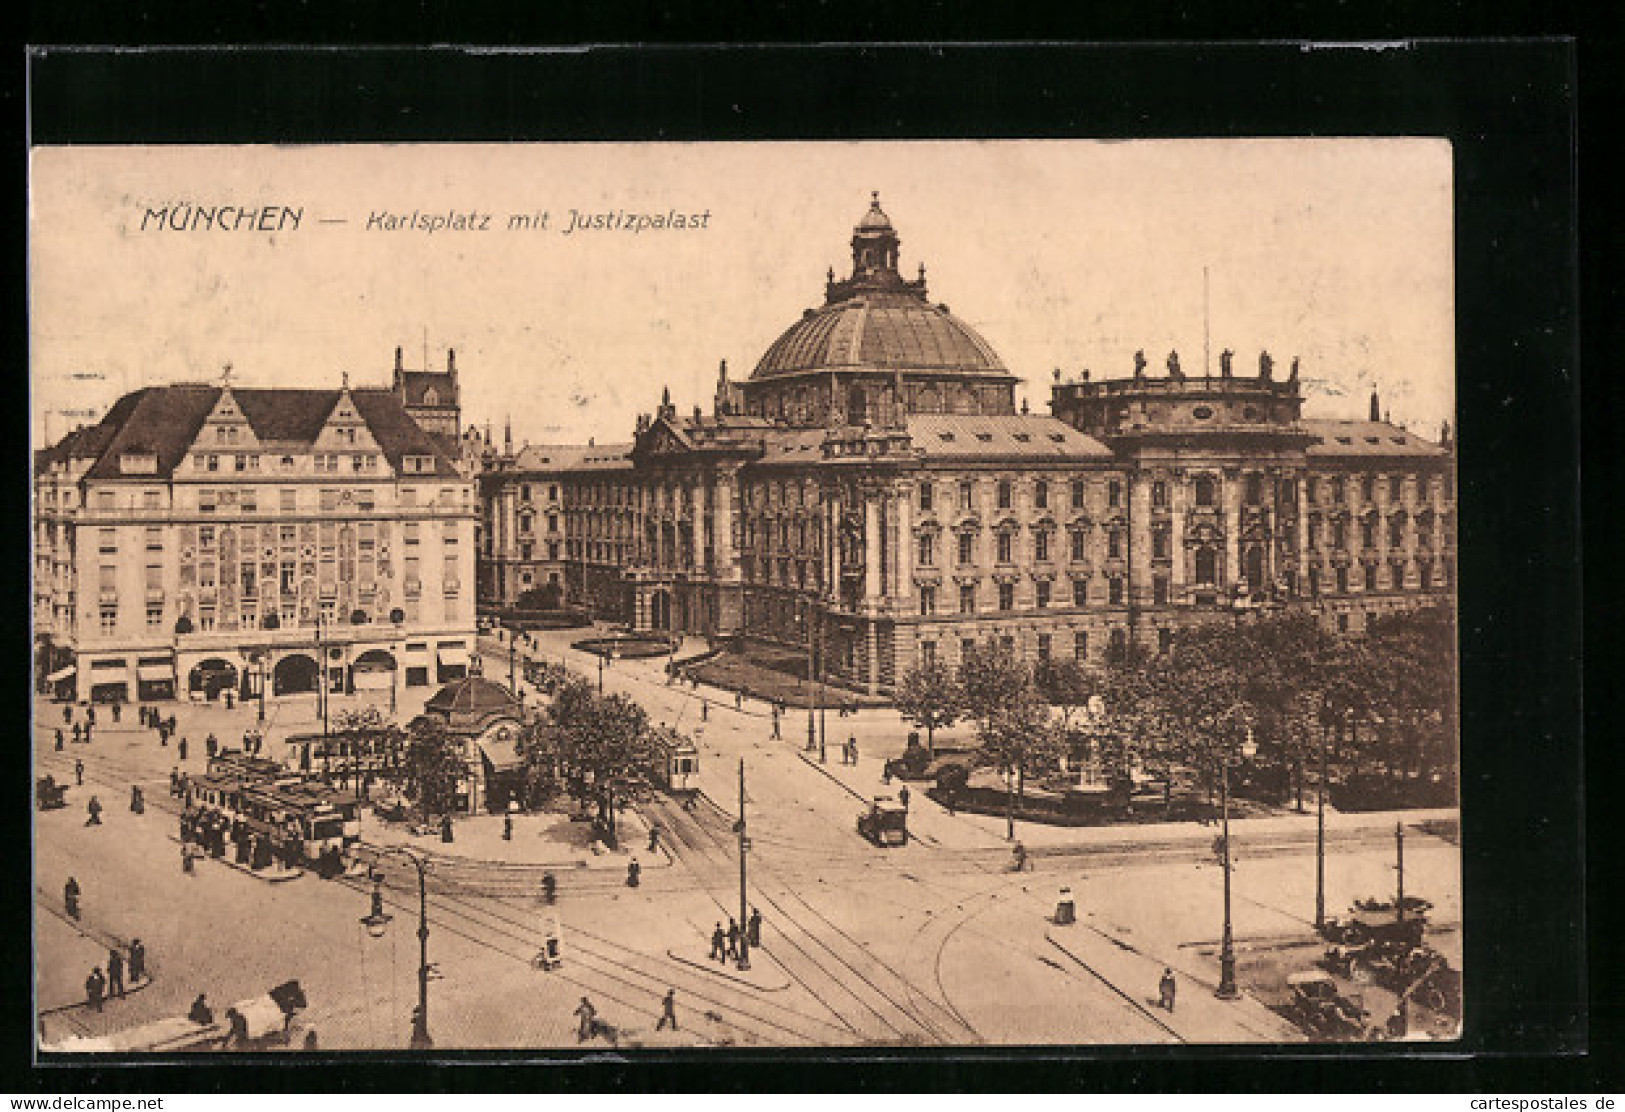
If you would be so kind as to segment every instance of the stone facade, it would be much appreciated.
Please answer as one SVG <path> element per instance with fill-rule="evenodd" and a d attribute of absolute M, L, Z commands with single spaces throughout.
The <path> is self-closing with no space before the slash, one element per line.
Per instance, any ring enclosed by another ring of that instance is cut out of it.
<path fill-rule="evenodd" d="M 119 400 L 99 425 L 77 431 L 36 455 L 35 621 L 41 687 L 78 699 L 211 697 L 228 687 L 242 697 L 313 690 L 325 680 L 332 690 L 387 689 L 447 680 L 466 671 L 474 644 L 474 492 L 440 442 L 417 426 L 392 389 L 350 387 L 326 390 L 261 389 L 186 384 L 146 388 Z"/>

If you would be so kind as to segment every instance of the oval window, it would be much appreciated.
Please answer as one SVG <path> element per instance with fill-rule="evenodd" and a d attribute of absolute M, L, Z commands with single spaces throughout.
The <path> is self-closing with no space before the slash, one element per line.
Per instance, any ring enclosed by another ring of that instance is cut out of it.
<path fill-rule="evenodd" d="M 1243 419 L 1250 421 L 1255 421 L 1259 419 L 1259 411 L 1256 407 L 1248 406 L 1243 411 Z"/>
<path fill-rule="evenodd" d="M 1194 419 L 1203 420 L 1210 419 L 1213 415 L 1213 410 L 1207 406 L 1198 406 L 1192 410 Z"/>

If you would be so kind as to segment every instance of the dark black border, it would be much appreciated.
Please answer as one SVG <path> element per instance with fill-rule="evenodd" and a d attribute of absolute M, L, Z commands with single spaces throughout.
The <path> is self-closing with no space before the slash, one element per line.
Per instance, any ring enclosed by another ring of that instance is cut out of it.
<path fill-rule="evenodd" d="M 524 55 L 442 50 L 127 52 L 47 50 L 29 58 L 30 119 L 34 143 L 331 141 L 1220 136 L 1275 135 L 1446 135 L 1454 141 L 1456 178 L 1465 855 L 1470 1026 L 1458 1060 L 1405 1058 L 1418 1048 L 1379 1047 L 1374 1062 L 1334 1049 L 1300 1054 L 1107 1050 L 1081 1060 L 996 1051 L 974 1060 L 923 1052 L 887 1062 L 830 1053 L 792 1055 L 789 1068 L 755 1056 L 639 1059 L 628 1065 L 488 1071 L 345 1063 L 322 1072 L 322 1088 L 394 1089 L 899 1089 L 1168 1090 L 1573 1088 L 1600 1060 L 1586 1055 L 1580 732 L 1577 272 L 1574 125 L 1577 48 L 1568 41 L 1421 43 L 1384 51 L 1253 44 L 847 48 L 611 48 Z M 50 1090 L 311 1089 L 310 1073 L 278 1066 L 226 1067 L 39 1070 L 17 1085 Z M 27 972 L 17 962 L 0 965 L 0 984 L 15 1007 L 27 1008 Z"/>

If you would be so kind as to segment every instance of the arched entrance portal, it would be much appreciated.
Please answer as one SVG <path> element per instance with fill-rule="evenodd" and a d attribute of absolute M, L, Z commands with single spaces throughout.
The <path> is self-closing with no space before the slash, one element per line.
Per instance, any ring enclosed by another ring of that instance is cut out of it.
<path fill-rule="evenodd" d="M 669 591 L 660 590 L 653 593 L 651 600 L 651 623 L 653 628 L 660 631 L 669 631 L 671 627 L 671 596 Z"/>
<path fill-rule="evenodd" d="M 355 659 L 351 667 L 351 681 L 349 686 L 352 691 L 388 690 L 393 687 L 397 663 L 395 657 L 387 650 L 375 649 L 363 653 Z"/>
<path fill-rule="evenodd" d="M 235 666 L 223 658 L 210 658 L 200 662 L 190 670 L 188 681 L 188 689 L 191 694 L 209 701 L 216 699 L 222 690 L 234 687 L 237 682 L 238 672 Z"/>
<path fill-rule="evenodd" d="M 273 673 L 273 695 L 297 694 L 316 691 L 318 681 L 318 667 L 316 661 L 308 655 L 294 654 L 284 658 L 276 664 Z"/>

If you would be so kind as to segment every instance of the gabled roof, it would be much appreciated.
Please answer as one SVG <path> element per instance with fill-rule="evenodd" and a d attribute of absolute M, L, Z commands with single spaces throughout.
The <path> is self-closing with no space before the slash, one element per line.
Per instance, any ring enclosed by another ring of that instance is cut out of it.
<path fill-rule="evenodd" d="M 1307 447 L 1306 452 L 1310 458 L 1363 457 L 1379 457 L 1443 458 L 1450 454 L 1447 450 L 1389 422 L 1306 419 L 1301 421 L 1302 429 L 1320 439 Z"/>
<path fill-rule="evenodd" d="M 190 449 L 200 430 L 218 402 L 223 388 L 199 383 L 147 387 L 121 397 L 97 426 L 75 431 L 42 452 L 46 462 L 73 457 L 97 457 L 85 476 L 92 479 L 121 478 L 120 457 L 127 452 L 151 453 L 157 457 L 157 477 L 168 477 Z M 298 388 L 232 388 L 231 392 L 258 440 L 286 445 L 309 445 L 316 439 L 340 397 L 342 391 Z M 414 422 L 391 389 L 360 388 L 350 391 L 356 407 L 392 468 L 399 474 L 405 454 L 434 458 L 435 468 L 421 477 L 457 478 L 459 473 L 449 452 Z"/>
<path fill-rule="evenodd" d="M 602 469 L 611 470 L 630 466 L 629 453 L 634 445 L 627 443 L 612 443 L 600 445 L 527 445 L 515 455 L 514 471 L 536 473 Z"/>
<path fill-rule="evenodd" d="M 1113 452 L 1100 441 L 1053 417 L 1037 415 L 980 416 L 948 415 L 912 415 L 907 418 L 907 428 L 914 447 L 930 459 L 1004 459 L 1059 462 L 1113 458 Z"/>
<path fill-rule="evenodd" d="M 456 384 L 451 375 L 445 372 L 419 371 L 399 371 L 404 395 L 408 405 L 423 405 L 425 393 L 433 387 L 438 393 L 437 405 L 450 406 L 456 403 Z"/>

